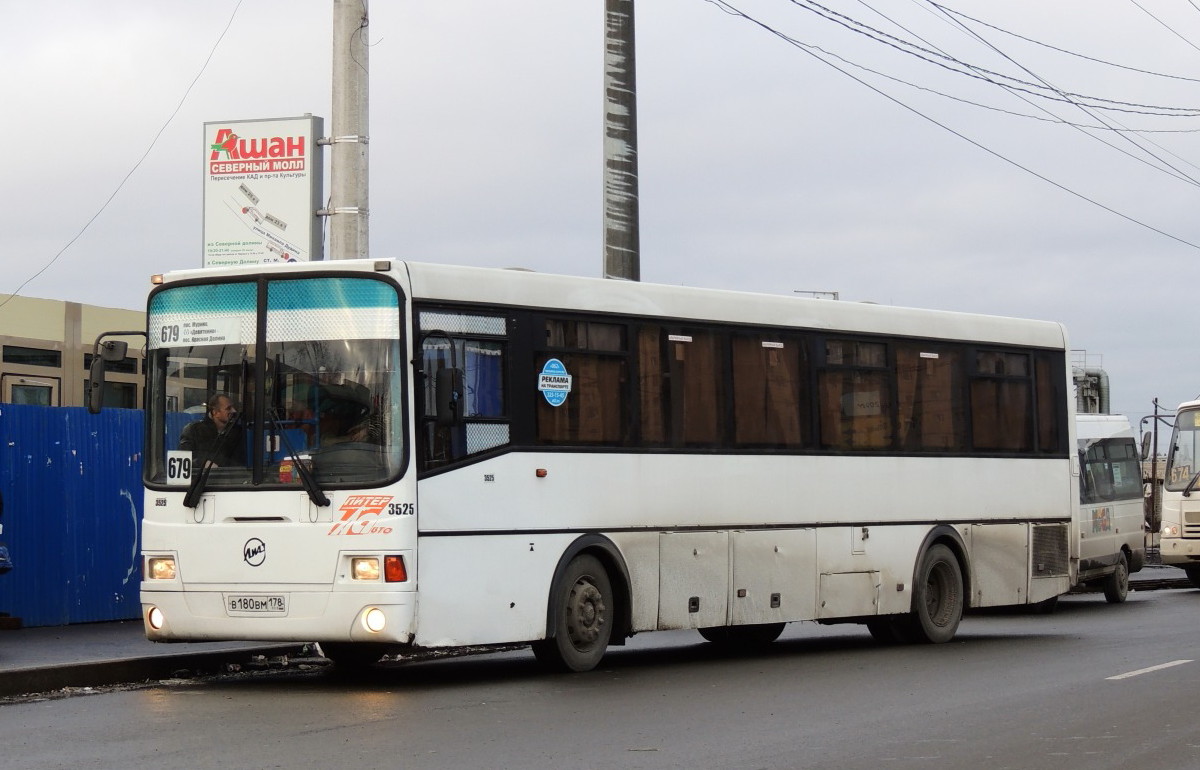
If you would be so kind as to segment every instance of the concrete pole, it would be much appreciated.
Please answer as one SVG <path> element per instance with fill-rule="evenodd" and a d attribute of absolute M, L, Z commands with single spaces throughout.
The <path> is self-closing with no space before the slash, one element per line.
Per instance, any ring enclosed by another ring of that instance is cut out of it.
<path fill-rule="evenodd" d="M 640 279 L 635 45 L 634 44 L 634 0 L 605 0 L 605 44 L 604 67 L 605 127 L 604 138 L 604 277 L 636 281 Z"/>
<path fill-rule="evenodd" d="M 330 203 L 327 212 L 330 216 L 330 259 L 364 258 L 368 256 L 368 85 L 369 81 L 367 36 L 368 24 L 367 0 L 333 0 L 333 52 Z"/>

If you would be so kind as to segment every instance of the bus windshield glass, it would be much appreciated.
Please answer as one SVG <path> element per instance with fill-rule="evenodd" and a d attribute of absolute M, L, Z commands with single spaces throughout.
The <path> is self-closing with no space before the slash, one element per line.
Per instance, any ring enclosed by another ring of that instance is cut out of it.
<path fill-rule="evenodd" d="M 392 285 L 372 278 L 342 277 L 288 278 L 284 279 L 173 286 L 152 295 L 149 308 L 146 483 L 153 485 L 186 486 L 201 476 L 205 489 L 302 487 L 305 475 L 319 487 L 380 485 L 399 476 L 405 452 L 402 411 L 403 371 L 400 341 L 400 296 Z"/>
<path fill-rule="evenodd" d="M 1181 491 L 1188 487 L 1198 470 L 1196 463 L 1197 452 L 1200 448 L 1200 427 L 1198 419 L 1199 411 L 1182 411 L 1178 416 L 1168 455 L 1165 482 L 1166 488 L 1173 491 Z M 1193 489 L 1197 486 L 1192 484 Z"/>

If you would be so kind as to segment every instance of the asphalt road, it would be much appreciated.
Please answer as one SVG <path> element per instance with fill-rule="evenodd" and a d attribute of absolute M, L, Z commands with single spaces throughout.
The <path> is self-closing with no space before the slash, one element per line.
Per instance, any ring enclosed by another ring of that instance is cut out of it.
<path fill-rule="evenodd" d="M 881 647 L 861 627 L 794 624 L 766 654 L 724 656 L 690 632 L 647 633 L 610 652 L 598 670 L 582 675 L 546 675 L 525 650 L 410 664 L 351 679 L 328 669 L 294 670 L 138 687 L 95 690 L 95 694 L 21 701 L 0 706 L 0 766 L 28 768 L 147 767 L 157 768 L 374 767 L 429 768 L 870 768 L 1055 768 L 1200 767 L 1200 728 L 1190 706 L 1200 685 L 1200 590 L 1136 592 L 1124 606 L 1108 605 L 1096 594 L 1063 597 L 1054 615 L 991 614 L 966 618 L 955 641 L 941 646 Z"/>

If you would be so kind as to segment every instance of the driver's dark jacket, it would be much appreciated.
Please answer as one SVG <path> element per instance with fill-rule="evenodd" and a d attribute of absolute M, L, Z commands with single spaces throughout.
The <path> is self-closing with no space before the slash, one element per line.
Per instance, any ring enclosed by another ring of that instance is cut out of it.
<path fill-rule="evenodd" d="M 192 451 L 194 463 L 199 467 L 203 467 L 204 462 L 210 461 L 218 466 L 246 465 L 244 431 L 237 425 L 230 425 L 224 433 L 220 432 L 211 418 L 206 416 L 203 420 L 190 423 L 184 427 L 180 437 L 179 448 Z"/>

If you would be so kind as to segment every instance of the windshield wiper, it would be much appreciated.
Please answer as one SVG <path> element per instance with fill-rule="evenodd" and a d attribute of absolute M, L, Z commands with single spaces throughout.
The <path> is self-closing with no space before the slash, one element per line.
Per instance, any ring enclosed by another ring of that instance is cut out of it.
<path fill-rule="evenodd" d="M 1193 475 L 1183 491 L 1181 495 L 1188 498 L 1195 487 L 1198 481 L 1200 481 L 1200 471 L 1197 471 L 1197 473 Z"/>
<path fill-rule="evenodd" d="M 305 463 L 301 461 L 286 432 L 282 427 L 274 409 L 267 411 L 267 418 L 271 423 L 276 433 L 280 437 L 293 464 L 293 468 L 299 473 L 301 482 L 311 501 L 316 505 L 322 507 L 330 505 L 330 500 L 319 486 Z"/>
<path fill-rule="evenodd" d="M 202 467 L 198 472 L 193 468 L 192 482 L 186 494 L 183 502 L 186 507 L 193 508 L 197 507 L 206 486 L 212 468 L 216 465 L 210 458 L 217 456 L 227 440 L 236 431 L 232 430 L 243 420 L 240 411 L 226 430 L 218 433 L 217 441 L 207 453 L 207 457 L 201 457 Z"/>

